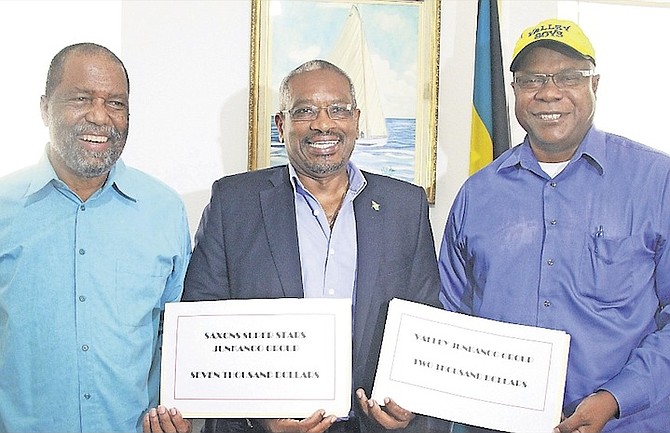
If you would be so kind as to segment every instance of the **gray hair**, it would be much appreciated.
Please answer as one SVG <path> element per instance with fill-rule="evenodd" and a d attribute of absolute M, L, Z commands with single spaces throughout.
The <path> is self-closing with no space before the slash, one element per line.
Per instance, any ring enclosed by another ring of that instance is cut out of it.
<path fill-rule="evenodd" d="M 352 99 L 352 108 L 356 107 L 355 89 L 352 80 L 346 72 L 337 66 L 325 60 L 315 59 L 306 62 L 291 71 L 283 80 L 279 89 L 280 97 L 280 103 L 279 110 L 282 111 L 288 109 L 288 105 L 290 101 L 290 97 L 289 84 L 292 78 L 302 73 L 317 70 L 330 70 L 339 74 L 345 78 L 349 84 L 350 92 Z"/>

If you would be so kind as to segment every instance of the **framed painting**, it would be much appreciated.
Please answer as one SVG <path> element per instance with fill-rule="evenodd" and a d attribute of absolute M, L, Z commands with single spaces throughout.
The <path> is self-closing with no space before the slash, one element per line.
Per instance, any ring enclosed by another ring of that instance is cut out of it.
<path fill-rule="evenodd" d="M 248 169 L 252 170 L 287 163 L 285 145 L 279 141 L 273 117 L 278 112 L 278 90 L 282 79 L 293 69 L 306 61 L 319 58 L 332 62 L 347 72 L 354 83 L 357 104 L 361 111 L 359 134 L 352 159 L 360 169 L 405 180 L 424 187 L 430 204 L 435 200 L 440 16 L 440 0 L 252 0 Z"/>

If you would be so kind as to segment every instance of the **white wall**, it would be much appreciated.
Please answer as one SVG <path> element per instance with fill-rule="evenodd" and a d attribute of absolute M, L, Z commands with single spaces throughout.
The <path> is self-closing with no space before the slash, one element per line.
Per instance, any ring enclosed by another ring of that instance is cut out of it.
<path fill-rule="evenodd" d="M 211 183 L 221 176 L 247 170 L 247 119 L 249 82 L 250 0 L 194 1 L 107 1 L 103 2 L 25 1 L 0 1 L 0 51 L 4 54 L 0 72 L 0 93 L 6 98 L 0 109 L 3 134 L 1 143 L 0 175 L 34 162 L 39 156 L 47 139 L 47 132 L 40 119 L 39 102 L 49 61 L 58 50 L 67 44 L 87 40 L 107 45 L 125 61 L 131 80 L 131 120 L 129 140 L 124 155 L 126 162 L 161 178 L 182 194 L 189 210 L 191 229 L 195 231 L 202 209 L 208 200 Z M 467 174 L 468 166 L 474 47 L 477 0 L 442 0 L 442 17 L 436 203 L 430 211 L 437 243 L 454 196 Z M 556 1 L 527 1 L 503 0 L 500 13 L 503 38 L 504 64 L 508 65 L 513 44 L 522 29 L 556 13 Z M 523 136 L 512 116 L 514 143 Z"/>
<path fill-rule="evenodd" d="M 228 0 L 224 1 L 123 1 L 123 58 L 131 77 L 131 130 L 124 160 L 163 179 L 181 193 L 188 207 L 191 230 L 195 231 L 203 208 L 208 201 L 212 182 L 224 175 L 247 171 L 247 119 L 249 86 L 250 0 Z"/>
<path fill-rule="evenodd" d="M 53 56 L 64 46 L 81 41 L 95 41 L 120 54 L 121 48 L 121 2 L 37 1 L 0 1 L 0 51 L 2 58 L 0 70 L 0 126 L 2 133 L 0 140 L 0 176 L 21 167 L 34 163 L 40 156 L 48 139 L 48 133 L 41 120 L 39 105 L 40 97 L 44 92 L 47 69 Z M 104 17 L 104 27 L 100 25 L 100 21 L 90 17 Z"/>

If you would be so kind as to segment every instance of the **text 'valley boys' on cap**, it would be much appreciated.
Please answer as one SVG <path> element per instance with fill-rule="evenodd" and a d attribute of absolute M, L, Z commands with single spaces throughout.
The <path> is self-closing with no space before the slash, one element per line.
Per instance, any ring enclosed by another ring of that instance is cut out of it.
<path fill-rule="evenodd" d="M 595 66 L 595 51 L 591 43 L 582 30 L 576 23 L 568 20 L 552 19 L 548 19 L 524 30 L 521 35 L 515 46 L 510 70 L 515 71 L 519 59 L 524 51 L 535 43 L 542 42 L 547 45 L 554 43 L 560 44 L 571 49 L 573 51 L 586 59 L 591 60 Z"/>

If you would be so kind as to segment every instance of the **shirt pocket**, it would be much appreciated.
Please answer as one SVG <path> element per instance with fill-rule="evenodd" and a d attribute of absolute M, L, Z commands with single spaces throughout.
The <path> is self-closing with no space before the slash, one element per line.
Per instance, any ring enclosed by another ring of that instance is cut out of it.
<path fill-rule="evenodd" d="M 607 238 L 598 234 L 586 236 L 584 252 L 584 258 L 581 262 L 581 271 L 577 290 L 585 296 L 604 304 L 620 304 L 632 295 L 633 277 L 636 268 L 641 267 L 646 257 L 650 254 L 638 237 L 633 236 L 616 238 Z"/>
<path fill-rule="evenodd" d="M 116 300 L 117 317 L 124 326 L 141 327 L 150 324 L 155 310 L 162 308 L 161 301 L 170 269 L 166 266 L 156 266 L 154 270 L 149 266 L 143 267 L 126 263 L 117 265 L 115 294 Z"/>

